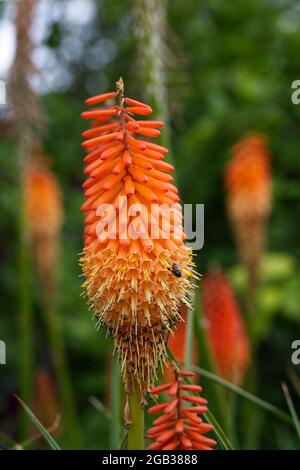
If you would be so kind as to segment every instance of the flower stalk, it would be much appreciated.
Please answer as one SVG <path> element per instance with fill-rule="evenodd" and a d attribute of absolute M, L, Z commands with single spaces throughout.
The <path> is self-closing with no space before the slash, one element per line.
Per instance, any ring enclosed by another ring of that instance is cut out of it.
<path fill-rule="evenodd" d="M 20 321 L 20 349 L 21 353 L 20 376 L 20 391 L 22 399 L 25 403 L 30 404 L 32 398 L 33 376 L 33 319 L 31 293 L 31 260 L 27 228 L 26 211 L 25 212 L 23 185 L 20 188 L 19 233 L 19 299 Z M 21 427 L 20 431 L 23 438 L 28 437 L 29 423 L 26 415 L 22 412 L 21 419 Z"/>
<path fill-rule="evenodd" d="M 18 244 L 19 278 L 19 323 L 20 345 L 20 389 L 21 397 L 30 407 L 32 398 L 34 361 L 33 352 L 33 318 L 31 292 L 31 267 L 30 244 L 28 233 L 28 224 L 25 206 L 25 166 L 32 143 L 41 131 L 43 119 L 40 100 L 38 96 L 31 87 L 30 82 L 35 70 L 31 59 L 32 43 L 30 32 L 36 6 L 36 0 L 24 0 L 15 4 L 16 52 L 10 73 L 8 86 L 10 97 L 12 116 L 12 130 L 16 139 L 17 169 L 18 176 L 19 194 L 18 234 L 19 240 Z M 30 423 L 23 412 L 20 417 L 21 437 L 23 439 L 28 437 Z"/>
<path fill-rule="evenodd" d="M 30 158 L 26 165 L 25 172 L 25 189 L 26 215 L 28 226 L 28 234 L 30 241 L 30 248 L 32 252 L 41 287 L 44 319 L 49 339 L 59 392 L 63 418 L 69 448 L 76 449 L 80 447 L 81 438 L 73 392 L 65 349 L 60 315 L 58 309 L 59 285 L 59 276 L 60 240 L 63 218 L 63 207 L 60 188 L 54 173 L 51 172 L 48 163 L 49 158 L 43 154 L 40 147 L 36 144 L 31 150 Z"/>
<path fill-rule="evenodd" d="M 128 431 L 128 450 L 144 450 L 144 410 L 141 404 L 140 395 L 138 392 L 137 386 L 135 389 L 128 397 L 129 403 L 129 407 L 131 423 L 130 427 Z"/>
<path fill-rule="evenodd" d="M 118 363 L 116 357 L 113 357 L 112 360 L 111 388 L 111 411 L 110 434 L 110 448 L 114 450 L 118 450 L 120 443 L 120 434 L 121 436 L 120 427 L 120 415 L 121 393 L 120 368 Z"/>

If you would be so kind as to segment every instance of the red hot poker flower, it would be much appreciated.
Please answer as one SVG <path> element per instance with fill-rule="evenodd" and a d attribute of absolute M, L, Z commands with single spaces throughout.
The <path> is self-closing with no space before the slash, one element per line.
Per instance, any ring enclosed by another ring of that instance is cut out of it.
<path fill-rule="evenodd" d="M 63 219 L 63 207 L 61 193 L 59 185 L 55 175 L 49 168 L 48 162 L 46 157 L 39 153 L 39 149 L 34 149 L 28 163 L 25 168 L 25 206 L 29 233 L 32 243 L 35 260 L 45 295 L 48 301 L 52 302 L 55 298 L 57 291 L 57 273 L 59 253 L 59 240 Z"/>
<path fill-rule="evenodd" d="M 230 284 L 222 272 L 217 270 L 204 277 L 202 285 L 203 287 L 203 311 L 204 315 L 207 320 L 207 329 L 208 337 L 219 373 L 227 380 L 238 383 L 241 383 L 250 360 L 250 346 L 241 311 L 232 291 Z"/>
<path fill-rule="evenodd" d="M 225 174 L 225 185 L 227 193 L 227 203 L 229 215 L 235 236 L 240 257 L 246 267 L 248 274 L 248 295 L 252 296 L 256 286 L 259 266 L 264 247 L 266 227 L 267 220 L 270 212 L 271 200 L 271 187 L 270 154 L 264 137 L 258 134 L 250 134 L 233 147 L 232 152 L 232 157 L 227 166 Z"/>
<path fill-rule="evenodd" d="M 151 392 L 155 395 L 166 391 L 170 397 L 170 401 L 160 403 L 149 408 L 148 413 L 153 414 L 162 412 L 161 416 L 154 420 L 153 425 L 148 431 L 147 435 L 150 440 L 155 441 L 147 447 L 150 450 L 212 450 L 216 443 L 214 440 L 205 436 L 213 427 L 209 424 L 204 422 L 199 416 L 207 412 L 207 400 L 195 394 L 202 391 L 201 386 L 185 384 L 182 378 L 185 376 L 194 377 L 194 372 L 177 372 L 175 381 L 172 383 L 164 384 L 153 388 Z"/>
<path fill-rule="evenodd" d="M 91 128 L 83 133 L 85 140 L 82 145 L 88 152 L 84 160 L 86 164 L 84 171 L 88 178 L 84 183 L 85 199 L 82 209 L 85 214 L 84 248 L 82 264 L 86 279 L 84 286 L 90 307 L 95 313 L 98 325 L 105 326 L 114 338 L 115 346 L 120 359 L 123 377 L 128 393 L 137 383 L 143 395 L 151 388 L 158 365 L 164 360 L 166 343 L 170 332 L 180 319 L 178 308 L 181 302 L 187 303 L 191 287 L 192 263 L 191 251 L 185 247 L 183 241 L 185 237 L 182 227 L 182 214 L 177 188 L 172 184 L 173 178 L 170 173 L 175 168 L 164 160 L 167 149 L 152 142 L 151 138 L 159 135 L 164 122 L 148 120 L 147 116 L 153 112 L 149 106 L 124 96 L 123 81 L 117 82 L 117 91 L 89 98 L 86 103 L 97 107 L 82 114 L 83 118 L 92 120 Z M 112 105 L 104 108 L 98 105 L 109 99 L 114 101 Z M 104 206 L 104 213 L 98 210 Z M 142 116 L 138 121 L 134 116 Z M 107 222 L 112 224 L 107 230 Z"/>

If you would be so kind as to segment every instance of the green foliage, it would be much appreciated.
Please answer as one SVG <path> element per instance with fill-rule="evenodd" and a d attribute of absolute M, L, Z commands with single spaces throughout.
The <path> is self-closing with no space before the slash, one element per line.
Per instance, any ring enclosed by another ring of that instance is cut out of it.
<path fill-rule="evenodd" d="M 52 451 L 53 450 L 61 450 L 61 449 L 57 443 L 48 431 L 42 424 L 26 404 L 19 398 L 17 398 L 25 412 L 28 417 L 36 427 L 48 444 Z"/>
<path fill-rule="evenodd" d="M 168 33 L 166 39 L 171 56 L 167 64 L 172 146 L 180 192 L 185 203 L 205 203 L 205 246 L 197 255 L 198 270 L 204 274 L 212 262 L 228 268 L 243 306 L 244 274 L 238 260 L 226 214 L 223 180 L 224 169 L 230 155 L 230 147 L 248 131 L 262 132 L 267 136 L 272 153 L 273 191 L 273 209 L 268 231 L 267 253 L 263 263 L 258 299 L 258 311 L 253 321 L 258 344 L 258 395 L 283 410 L 285 403 L 280 386 L 282 381 L 289 381 L 288 372 L 292 370 L 299 375 L 299 368 L 291 364 L 291 344 L 299 332 L 300 253 L 299 236 L 300 204 L 300 162 L 299 137 L 300 107 L 291 103 L 291 82 L 300 79 L 298 1 L 241 0 L 225 1 L 171 0 L 168 4 Z M 134 1 L 91 0 L 95 7 L 95 14 L 86 25 L 75 24 L 63 14 L 52 15 L 58 5 L 68 3 L 53 0 L 48 15 L 47 31 L 38 47 L 45 47 L 54 53 L 58 63 L 71 80 L 57 79 L 42 98 L 47 119 L 47 131 L 43 138 L 44 151 L 53 157 L 53 167 L 62 188 L 65 216 L 60 264 L 60 296 L 59 309 L 63 318 L 63 332 L 71 368 L 71 374 L 84 437 L 84 449 L 110 448 L 106 417 L 100 418 L 88 399 L 93 395 L 110 407 L 109 398 L 111 341 L 107 340 L 103 331 L 95 332 L 91 316 L 81 295 L 81 281 L 78 261 L 82 246 L 82 218 L 80 207 L 82 202 L 83 162 L 80 134 L 85 128 L 79 114 L 84 108 L 83 100 L 91 94 L 111 90 L 120 75 L 125 78 L 128 95 L 138 99 L 143 96 L 143 83 L 137 82 L 136 45 L 132 12 Z M 18 440 L 16 425 L 17 407 L 12 398 L 19 386 L 18 367 L 19 362 L 17 289 L 16 230 L 18 206 L 14 139 L 2 133 L 0 147 L 0 171 L 2 178 L 0 190 L 0 205 L 2 217 L 0 255 L 1 337 L 7 344 L 7 365 L 0 369 L 1 402 L 0 409 L 1 433 Z M 293 436 L 288 428 L 280 425 L 268 414 L 263 422 L 258 444 L 260 448 L 290 448 L 295 445 Z M 37 367 L 52 367 L 47 340 L 41 321 L 40 287 L 35 276 L 32 288 L 37 333 L 34 353 Z M 43 81 L 51 72 L 45 63 L 41 71 Z M 299 397 L 291 390 L 295 407 L 299 404 Z M 237 427 L 246 426 L 237 417 Z M 5 11 L 1 4 L 0 15 Z M 63 436 L 61 446 L 65 448 Z"/>

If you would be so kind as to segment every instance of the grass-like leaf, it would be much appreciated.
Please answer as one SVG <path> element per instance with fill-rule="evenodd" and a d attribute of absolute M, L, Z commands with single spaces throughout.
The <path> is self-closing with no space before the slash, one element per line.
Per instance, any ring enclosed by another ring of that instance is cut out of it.
<path fill-rule="evenodd" d="M 282 383 L 282 389 L 287 402 L 288 407 L 298 436 L 298 437 L 300 441 L 300 424 L 298 416 L 288 389 L 287 385 L 284 383 Z"/>
<path fill-rule="evenodd" d="M 197 315 L 194 315 L 194 331 L 197 341 L 198 355 L 201 359 L 201 363 L 203 367 L 214 372 L 216 371 L 216 366 L 211 349 L 209 346 L 207 339 L 207 333 L 201 323 L 204 321 L 199 289 L 196 294 L 196 307 Z M 228 433 L 227 413 L 231 414 L 228 406 L 228 402 L 226 398 L 226 393 L 224 389 L 219 387 L 213 382 L 204 378 L 203 383 L 205 387 L 205 392 L 210 399 L 210 405 L 214 411 L 214 415 L 218 422 L 222 423 L 223 429 Z"/>
<path fill-rule="evenodd" d="M 8 446 L 12 447 L 18 444 L 16 443 L 18 442 L 16 442 L 9 437 L 1 433 L 0 434 L 0 443 L 3 443 L 7 445 Z"/>
<path fill-rule="evenodd" d="M 224 431 L 215 418 L 211 411 L 209 411 L 205 414 L 205 418 L 207 422 L 213 426 L 213 431 L 215 434 L 223 450 L 234 450 L 234 448 L 231 442 Z"/>
<path fill-rule="evenodd" d="M 123 439 L 119 450 L 125 450 L 127 449 L 128 441 L 128 435 L 126 431 L 126 434 L 125 434 Z"/>
<path fill-rule="evenodd" d="M 289 424 L 293 424 L 293 421 L 290 416 L 279 408 L 254 395 L 247 391 L 230 382 L 200 367 L 192 366 L 191 368 L 195 371 L 227 389 L 260 407 Z"/>
<path fill-rule="evenodd" d="M 99 399 L 94 396 L 91 396 L 89 399 L 89 403 L 100 413 L 109 421 L 111 420 L 111 413 Z"/>
<path fill-rule="evenodd" d="M 61 450 L 61 448 L 48 431 L 42 424 L 30 409 L 23 401 L 20 397 L 16 396 L 17 399 L 23 408 L 25 412 L 32 422 L 36 427 L 47 442 L 52 450 Z"/>

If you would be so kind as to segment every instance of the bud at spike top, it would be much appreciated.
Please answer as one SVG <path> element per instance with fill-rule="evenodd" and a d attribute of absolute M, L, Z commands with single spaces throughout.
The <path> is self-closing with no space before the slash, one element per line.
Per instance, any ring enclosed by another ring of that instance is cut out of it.
<path fill-rule="evenodd" d="M 185 236 L 182 229 L 182 214 L 177 188 L 172 184 L 173 178 L 170 173 L 175 168 L 164 160 L 167 149 L 152 142 L 151 138 L 160 135 L 161 121 L 148 120 L 147 116 L 153 112 L 149 106 L 124 96 L 123 80 L 117 81 L 117 91 L 103 94 L 87 99 L 85 104 L 97 106 L 81 114 L 83 118 L 92 120 L 91 128 L 83 133 L 85 140 L 82 145 L 87 151 L 85 172 L 88 177 L 83 185 L 86 199 L 82 207 L 85 217 L 84 245 L 82 265 L 86 280 L 84 286 L 89 305 L 94 312 L 98 326 L 105 326 L 113 337 L 119 358 L 126 391 L 130 393 L 137 382 L 142 395 L 150 389 L 158 367 L 165 358 L 168 336 L 180 318 L 178 307 L 181 302 L 189 304 L 189 295 L 192 285 L 189 278 L 193 273 L 192 253 L 183 244 Z M 109 230 L 102 224 L 103 220 L 116 222 Z M 153 213 L 153 204 L 161 210 L 161 218 Z M 99 208 L 102 204 L 109 204 L 104 214 Z M 109 100 L 109 106 L 99 105 Z M 168 218 L 171 206 L 174 211 Z"/>
<path fill-rule="evenodd" d="M 241 311 L 232 291 L 230 284 L 222 272 L 216 269 L 215 271 L 205 276 L 202 283 L 203 291 L 203 312 L 204 316 L 207 321 L 207 328 L 208 338 L 219 373 L 227 380 L 237 383 L 241 383 L 250 360 L 250 346 Z"/>

